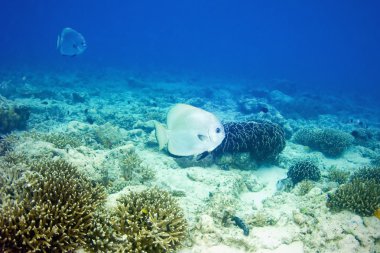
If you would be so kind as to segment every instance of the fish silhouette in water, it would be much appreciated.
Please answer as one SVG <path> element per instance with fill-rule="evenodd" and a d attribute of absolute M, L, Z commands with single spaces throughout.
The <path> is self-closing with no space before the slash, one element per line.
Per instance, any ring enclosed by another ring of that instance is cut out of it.
<path fill-rule="evenodd" d="M 167 146 L 169 153 L 176 156 L 196 156 L 204 154 L 206 152 L 210 152 L 220 145 L 225 137 L 224 128 L 223 126 L 217 117 L 211 113 L 193 106 L 185 104 L 177 104 L 168 112 L 167 119 L 167 129 L 158 122 L 155 122 L 156 138 L 158 142 L 160 150 Z"/>
<path fill-rule="evenodd" d="M 61 55 L 70 56 L 75 56 L 80 54 L 84 52 L 87 47 L 87 45 L 83 35 L 71 28 L 64 28 L 61 33 L 58 37 L 57 42 L 57 49 L 60 51 Z"/>

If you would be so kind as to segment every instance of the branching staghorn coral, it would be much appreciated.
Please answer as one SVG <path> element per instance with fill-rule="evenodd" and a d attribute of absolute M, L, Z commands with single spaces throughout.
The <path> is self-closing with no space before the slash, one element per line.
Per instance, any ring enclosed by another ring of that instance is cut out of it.
<path fill-rule="evenodd" d="M 371 180 L 371 179 L 380 184 L 380 167 L 365 167 L 361 168 L 357 171 L 351 176 L 350 180 L 358 179 L 363 181 L 367 180 Z"/>
<path fill-rule="evenodd" d="M 31 132 L 27 132 L 23 134 L 23 137 L 29 137 L 35 140 L 38 140 L 47 142 L 51 143 L 56 147 L 60 149 L 64 149 L 68 146 L 75 148 L 80 146 L 84 143 L 83 142 L 78 134 L 70 133 L 57 132 L 53 133 L 45 133 Z"/>
<path fill-rule="evenodd" d="M 167 192 L 157 188 L 153 188 L 138 193 L 132 192 L 119 199 L 119 203 L 112 216 L 113 218 L 114 229 L 118 232 L 120 236 L 125 236 L 128 242 L 121 245 L 121 252 L 133 253 L 142 252 L 152 252 L 156 253 L 171 252 L 175 252 L 181 245 L 181 241 L 185 238 L 187 231 L 187 224 L 182 211 L 173 197 Z"/>
<path fill-rule="evenodd" d="M 93 220 L 94 212 L 102 205 L 105 200 L 105 192 L 102 187 L 94 185 L 73 166 L 62 160 L 56 161 L 42 161 L 28 165 L 29 170 L 24 176 L 20 184 L 16 185 L 14 199 L 10 198 L 5 200 L 0 209 L 0 249 L 6 252 L 66 252 L 74 250 L 86 244 L 85 240 L 89 232 L 93 230 Z"/>
<path fill-rule="evenodd" d="M 343 184 L 343 183 L 347 182 L 348 179 L 350 175 L 350 172 L 340 169 L 335 168 L 333 167 L 328 171 L 327 178 L 329 180 L 335 182 L 339 184 Z"/>
<path fill-rule="evenodd" d="M 0 137 L 0 156 L 4 155 L 4 154 L 13 150 L 14 146 L 17 142 L 18 141 L 18 137 L 16 135 L 10 134 L 9 135 L 1 136 Z"/>
<path fill-rule="evenodd" d="M 380 208 L 380 183 L 373 179 L 368 180 L 354 179 L 346 184 L 341 185 L 335 192 L 328 194 L 327 206 L 332 210 L 339 211 L 345 209 L 349 210 L 359 215 L 364 216 L 369 216 L 373 215 L 376 210 Z"/>
<path fill-rule="evenodd" d="M 155 173 L 149 166 L 141 164 L 143 162 L 139 156 L 135 151 L 131 151 L 121 158 L 120 163 L 123 178 L 128 181 L 135 179 L 139 180 L 142 183 L 151 180 L 155 177 Z"/>
<path fill-rule="evenodd" d="M 120 164 L 120 166 L 122 170 L 122 174 L 124 179 L 127 180 L 131 180 L 133 176 L 133 171 L 139 167 L 141 166 L 142 161 L 138 155 L 133 151 L 132 151 L 128 153 L 121 159 Z"/>

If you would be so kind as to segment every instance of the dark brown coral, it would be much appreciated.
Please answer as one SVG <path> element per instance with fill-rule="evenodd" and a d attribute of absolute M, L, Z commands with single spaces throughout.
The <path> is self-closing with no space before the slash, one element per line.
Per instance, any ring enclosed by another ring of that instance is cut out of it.
<path fill-rule="evenodd" d="M 114 219 L 114 229 L 122 236 L 126 236 L 128 242 L 123 245 L 121 251 L 130 253 L 145 252 L 159 253 L 166 252 L 173 252 L 181 246 L 181 243 L 185 237 L 187 232 L 187 224 L 182 211 L 177 202 L 168 192 L 157 188 L 153 188 L 138 193 L 132 192 L 120 199 L 116 210 L 113 215 Z"/>
<path fill-rule="evenodd" d="M 23 183 L 18 185 L 15 198 L 6 200 L 1 207 L 0 222 L 0 250 L 8 252 L 66 252 L 71 251 L 81 246 L 85 245 L 85 239 L 88 232 L 94 227 L 93 216 L 98 207 L 105 201 L 105 193 L 102 187 L 94 185 L 73 166 L 63 161 L 43 161 L 29 165 L 30 169 L 24 176 Z"/>

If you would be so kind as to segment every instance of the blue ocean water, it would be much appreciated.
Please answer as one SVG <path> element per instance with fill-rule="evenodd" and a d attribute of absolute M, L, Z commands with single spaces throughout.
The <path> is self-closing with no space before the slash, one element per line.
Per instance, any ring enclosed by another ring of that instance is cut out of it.
<path fill-rule="evenodd" d="M 258 80 L 269 83 L 274 80 L 285 80 L 295 86 L 306 88 L 316 88 L 323 93 L 333 91 L 355 93 L 376 98 L 379 94 L 380 44 L 380 18 L 377 12 L 380 6 L 377 1 L 311 1 L 231 1 L 227 0 L 215 1 L 121 1 L 112 0 L 107 2 L 89 1 L 24 1 L 16 0 L 3 2 L 0 11 L 1 32 L 0 41 L 0 63 L 2 67 L 15 66 L 44 66 L 80 69 L 85 65 L 98 69 L 109 67 L 130 68 L 148 72 L 161 71 L 187 73 L 224 78 Z M 58 54 L 56 48 L 56 37 L 64 27 L 71 27 L 81 32 L 88 42 L 88 49 L 85 54 L 74 59 L 68 59 Z"/>
<path fill-rule="evenodd" d="M 380 28 L 380 1 L 343 1 L 205 0 L 163 1 L 15 0 L 1 2 L 0 8 L 0 252 L 68 252 L 84 248 L 86 252 L 150 252 L 206 253 L 215 252 L 378 252 L 380 248 L 379 222 L 380 216 Z M 72 34 L 65 50 L 61 50 L 63 31 L 71 31 L 70 27 L 84 36 L 85 45 L 80 35 Z M 75 206 L 99 205 L 79 211 L 73 221 L 68 202 Z M 173 107 L 182 113 L 176 123 L 168 123 Z M 141 200 L 116 202 L 122 195 Z M 104 191 L 104 195 L 90 193 L 95 189 Z M 85 195 L 92 198 L 81 198 L 76 189 Z M 177 123 L 179 128 L 166 130 Z"/>

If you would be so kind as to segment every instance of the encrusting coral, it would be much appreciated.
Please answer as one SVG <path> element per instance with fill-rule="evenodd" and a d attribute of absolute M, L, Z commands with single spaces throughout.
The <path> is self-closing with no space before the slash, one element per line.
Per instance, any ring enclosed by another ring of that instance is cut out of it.
<path fill-rule="evenodd" d="M 142 253 L 147 252 L 152 253 L 175 252 L 181 245 L 182 240 L 185 238 L 187 231 L 187 224 L 182 211 L 175 200 L 168 192 L 156 188 L 152 188 L 138 193 L 132 192 L 120 198 L 116 209 L 112 215 L 114 228 L 120 236 L 125 236 L 128 242 L 121 245 L 120 252 L 133 253 Z"/>
<path fill-rule="evenodd" d="M 14 185 L 14 196 L 8 197 L 0 208 L 0 249 L 5 252 L 66 252 L 74 250 L 86 244 L 85 240 L 90 231 L 92 231 L 94 226 L 93 219 L 94 213 L 105 200 L 105 192 L 103 187 L 95 185 L 85 177 L 73 166 L 62 160 L 56 161 L 42 161 L 28 165 L 28 170 L 20 180 L 19 184 Z"/>

